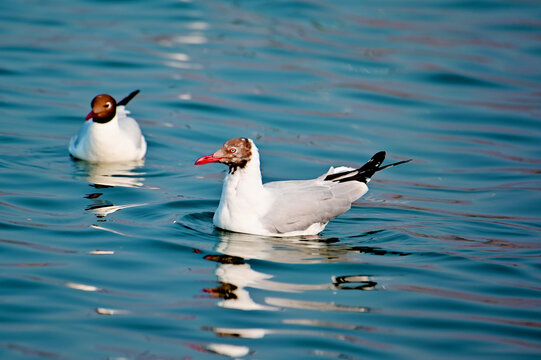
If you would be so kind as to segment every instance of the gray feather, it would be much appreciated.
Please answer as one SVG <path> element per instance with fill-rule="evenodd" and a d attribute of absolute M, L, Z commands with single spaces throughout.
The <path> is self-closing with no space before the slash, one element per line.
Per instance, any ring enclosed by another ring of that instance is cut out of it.
<path fill-rule="evenodd" d="M 324 224 L 349 210 L 352 202 L 364 194 L 367 190 L 366 184 L 358 182 L 341 183 L 325 181 L 320 178 L 311 180 L 272 182 L 264 185 L 266 189 L 279 194 L 266 215 L 263 219 L 264 225 L 271 232 L 284 233 L 304 230 L 316 223 Z"/>

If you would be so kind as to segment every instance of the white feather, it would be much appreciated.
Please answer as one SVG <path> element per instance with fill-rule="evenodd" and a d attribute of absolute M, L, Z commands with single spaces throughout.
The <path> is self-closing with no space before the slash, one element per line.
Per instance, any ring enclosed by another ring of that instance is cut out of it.
<path fill-rule="evenodd" d="M 309 180 L 271 182 L 266 184 L 262 184 L 258 149 L 252 141 L 252 156 L 244 168 L 239 168 L 235 171 L 226 175 L 223 186 L 220 202 L 213 219 L 215 226 L 224 229 L 237 232 L 271 236 L 287 236 L 314 235 L 322 231 L 329 221 L 350 209 L 351 203 L 366 193 L 368 189 L 365 183 L 352 181 L 342 183 L 324 180 L 327 175 L 338 172 L 354 170 L 346 167 L 330 168 L 328 172 L 315 179 Z"/>
<path fill-rule="evenodd" d="M 141 160 L 145 156 L 147 145 L 144 137 L 141 132 L 140 127 L 134 119 L 128 116 L 129 113 L 124 106 L 118 106 L 116 115 L 112 120 L 106 123 L 97 123 L 93 121 L 85 121 L 78 134 L 70 140 L 69 150 L 70 154 L 76 158 L 92 162 L 117 162 Z"/>

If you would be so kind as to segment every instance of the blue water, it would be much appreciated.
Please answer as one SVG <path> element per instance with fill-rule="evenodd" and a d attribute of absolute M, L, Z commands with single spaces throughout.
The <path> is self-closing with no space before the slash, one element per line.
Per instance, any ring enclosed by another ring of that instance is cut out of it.
<path fill-rule="evenodd" d="M 20 359 L 392 359 L 447 358 L 533 359 L 541 357 L 541 7 L 537 1 L 172 1 L 7 1 L 0 2 L 0 359 Z M 192 166 L 196 158 L 214 152 L 228 137 L 252 137 L 261 150 L 263 176 L 266 181 L 319 177 L 330 165 L 361 165 L 377 151 L 386 150 L 389 162 L 412 158 L 413 162 L 378 173 L 367 195 L 354 203 L 351 211 L 331 222 L 319 237 L 300 239 L 268 238 L 217 231 L 211 223 L 226 168 L 218 165 Z M 94 95 L 105 92 L 120 99 L 136 88 L 142 91 L 128 106 L 149 141 L 145 162 L 129 167 L 98 167 L 72 161 L 67 154 L 68 139 L 79 130 Z"/>

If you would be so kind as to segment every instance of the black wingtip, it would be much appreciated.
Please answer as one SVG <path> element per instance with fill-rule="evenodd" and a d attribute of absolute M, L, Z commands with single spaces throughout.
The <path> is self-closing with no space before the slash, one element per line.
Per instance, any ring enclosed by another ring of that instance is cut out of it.
<path fill-rule="evenodd" d="M 386 154 L 385 151 L 380 151 L 373 156 L 370 160 L 361 167 L 355 170 L 348 171 L 340 173 L 331 174 L 327 176 L 324 180 L 337 182 L 358 181 L 366 183 L 370 180 L 374 173 L 390 167 L 406 163 L 412 161 L 412 159 L 401 161 L 383 166 L 381 165 L 385 159 Z"/>
<path fill-rule="evenodd" d="M 409 160 L 405 160 L 390 164 L 386 165 L 382 167 L 380 167 L 375 171 L 380 171 L 393 166 L 400 165 L 406 163 L 407 163 L 413 160 L 414 159 L 407 159 Z"/>
<path fill-rule="evenodd" d="M 374 155 L 371 159 L 358 169 L 353 170 L 340 173 L 331 174 L 327 176 L 324 180 L 342 182 L 351 181 L 355 180 L 356 181 L 366 182 L 378 169 L 385 159 L 386 153 L 385 151 L 381 151 Z"/>
<path fill-rule="evenodd" d="M 367 166 L 373 166 L 377 168 L 382 164 L 385 159 L 386 155 L 386 153 L 385 151 L 381 151 L 377 153 L 362 167 Z"/>
<path fill-rule="evenodd" d="M 118 101 L 117 106 L 124 106 L 128 104 L 140 91 L 141 90 L 136 90 L 134 91 L 124 98 L 119 102 Z"/>

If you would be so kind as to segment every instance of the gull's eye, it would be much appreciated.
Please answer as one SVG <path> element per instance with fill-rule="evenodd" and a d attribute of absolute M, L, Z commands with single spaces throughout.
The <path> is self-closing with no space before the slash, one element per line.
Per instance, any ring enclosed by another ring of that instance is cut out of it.
<path fill-rule="evenodd" d="M 237 148 L 233 147 L 232 146 L 229 150 L 230 153 L 233 154 L 237 152 Z"/>
<path fill-rule="evenodd" d="M 106 107 L 107 109 L 111 107 L 111 103 L 109 102 L 108 101 L 105 105 L 105 109 Z"/>

